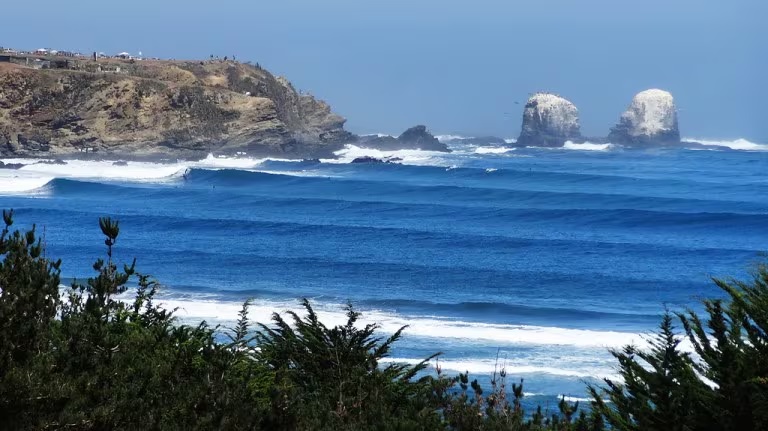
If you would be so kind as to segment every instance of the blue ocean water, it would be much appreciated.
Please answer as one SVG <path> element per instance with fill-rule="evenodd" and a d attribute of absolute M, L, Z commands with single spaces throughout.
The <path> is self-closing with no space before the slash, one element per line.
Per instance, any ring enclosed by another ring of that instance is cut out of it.
<path fill-rule="evenodd" d="M 558 397 L 585 398 L 585 384 L 617 372 L 607 349 L 644 341 L 642 336 L 655 327 L 665 306 L 675 310 L 696 306 L 699 297 L 719 295 L 709 277 L 742 276 L 768 247 L 768 151 L 626 150 L 605 146 L 574 146 L 570 149 L 510 149 L 499 145 L 479 147 L 452 140 L 453 154 L 406 151 L 387 153 L 351 148 L 334 161 L 292 161 L 212 158 L 197 163 L 153 164 L 69 161 L 67 165 L 31 165 L 17 171 L 0 170 L 0 208 L 14 208 L 19 225 L 37 224 L 44 232 L 49 255 L 63 258 L 63 276 L 78 279 L 91 275 L 91 263 L 105 253 L 97 222 L 104 214 L 120 219 L 121 234 L 116 247 L 117 259 L 127 262 L 136 256 L 140 272 L 153 274 L 164 286 L 161 299 L 186 322 L 232 323 L 243 300 L 255 298 L 252 318 L 266 323 L 273 311 L 299 310 L 299 298 L 310 298 L 328 325 L 344 321 L 342 305 L 350 301 L 386 333 L 409 324 L 392 360 L 414 362 L 440 350 L 442 369 L 449 373 L 468 371 L 482 380 L 502 366 L 513 381 L 524 377 L 527 400 L 552 405 Z M 404 161 L 390 164 L 353 164 L 348 161 L 363 154 L 399 156 Z"/>

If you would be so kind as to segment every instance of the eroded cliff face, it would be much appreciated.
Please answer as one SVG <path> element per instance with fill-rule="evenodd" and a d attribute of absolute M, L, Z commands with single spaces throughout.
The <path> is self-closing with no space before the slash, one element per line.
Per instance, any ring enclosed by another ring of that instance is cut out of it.
<path fill-rule="evenodd" d="M 205 157 L 209 152 L 227 154 L 242 152 L 257 156 L 312 157 L 328 155 L 355 137 L 343 130 L 345 119 L 333 113 L 329 105 L 309 95 L 301 94 L 285 79 L 276 77 L 260 67 L 234 62 L 192 62 L 145 61 L 132 63 L 123 62 L 119 73 L 99 71 L 103 64 L 84 63 L 75 70 L 36 70 L 9 64 L 0 65 L 0 156 L 43 157 L 81 156 L 85 153 L 106 157 L 138 158 L 151 157 Z M 103 68 L 114 70 L 114 64 Z"/>

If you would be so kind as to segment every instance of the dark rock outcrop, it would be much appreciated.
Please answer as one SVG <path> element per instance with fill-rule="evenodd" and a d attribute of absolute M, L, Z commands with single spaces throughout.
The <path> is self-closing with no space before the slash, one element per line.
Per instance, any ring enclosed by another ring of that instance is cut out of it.
<path fill-rule="evenodd" d="M 581 137 L 578 110 L 574 104 L 566 99 L 551 93 L 536 93 L 529 98 L 524 108 L 521 133 L 515 145 L 519 146 L 560 147 L 567 141 L 579 141 Z"/>
<path fill-rule="evenodd" d="M 19 163 L 7 163 L 0 161 L 0 169 L 9 169 L 14 170 L 22 168 L 22 167 L 26 165 Z"/>
<path fill-rule="evenodd" d="M 397 138 L 390 136 L 378 136 L 374 135 L 368 136 L 362 136 L 356 143 L 358 146 L 386 151 L 393 151 L 407 149 L 430 151 L 451 152 L 446 144 L 440 142 L 437 138 L 427 131 L 426 126 L 419 125 L 408 129 Z"/>
<path fill-rule="evenodd" d="M 36 162 L 35 164 L 39 164 L 58 165 L 67 165 L 67 162 L 61 159 L 54 159 L 52 160 L 41 160 Z"/>
<path fill-rule="evenodd" d="M 367 156 L 356 158 L 354 159 L 349 163 L 354 164 L 380 164 L 385 163 L 385 161 L 381 159 L 373 157 Z"/>
<path fill-rule="evenodd" d="M 382 159 L 368 156 L 364 156 L 362 157 L 356 158 L 349 163 L 356 164 L 379 164 L 394 163 L 402 161 L 402 159 L 397 157 L 390 157 Z"/>
<path fill-rule="evenodd" d="M 655 89 L 650 89 L 637 94 L 627 109 L 621 116 L 619 123 L 609 133 L 608 140 L 612 143 L 629 146 L 642 146 L 657 145 L 664 146 L 680 144 L 680 135 L 676 108 L 672 95 L 666 91 Z"/>
<path fill-rule="evenodd" d="M 428 132 L 426 126 L 419 125 L 408 129 L 397 138 L 399 142 L 407 147 L 417 149 L 428 151 L 441 151 L 445 152 L 449 151 L 448 147 L 434 136 Z"/>

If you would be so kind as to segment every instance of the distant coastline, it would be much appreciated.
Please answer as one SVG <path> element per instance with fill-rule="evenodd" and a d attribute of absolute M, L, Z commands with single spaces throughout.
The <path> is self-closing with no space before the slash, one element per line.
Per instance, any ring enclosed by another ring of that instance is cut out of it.
<path fill-rule="evenodd" d="M 69 159 L 155 161 L 198 160 L 213 155 L 307 159 L 332 158 L 347 145 L 386 151 L 406 149 L 449 152 L 448 145 L 432 135 L 426 126 L 417 126 L 407 130 L 398 137 L 377 135 L 359 136 L 344 130 L 346 119 L 334 112 L 329 104 L 295 88 L 286 78 L 274 75 L 257 63 L 241 62 L 233 56 L 215 56 L 202 60 L 181 60 L 146 58 L 122 52 L 110 56 L 97 52 L 87 55 L 76 52 L 45 49 L 26 51 L 0 48 L 0 86 L 6 98 L 0 104 L 0 158 L 29 158 L 52 161 Z M 607 138 L 581 136 L 578 110 L 575 105 L 560 95 L 543 92 L 532 94 L 525 105 L 520 135 L 506 144 L 515 147 L 564 147 L 575 144 L 616 145 L 623 147 L 713 149 L 713 144 L 681 139 L 677 121 L 677 112 L 672 95 L 662 90 L 652 89 L 637 94 Z"/>

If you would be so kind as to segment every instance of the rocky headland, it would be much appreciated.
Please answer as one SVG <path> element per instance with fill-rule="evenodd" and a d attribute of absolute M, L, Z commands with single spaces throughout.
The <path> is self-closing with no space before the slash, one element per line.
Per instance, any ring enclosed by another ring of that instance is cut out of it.
<path fill-rule="evenodd" d="M 327 103 L 296 90 L 287 79 L 275 76 L 259 66 L 230 61 L 144 61 L 101 59 L 94 60 L 69 60 L 65 69 L 42 69 L 11 63 L 0 63 L 0 157 L 58 158 L 83 157 L 122 159 L 201 158 L 210 153 L 295 158 L 329 157 L 346 143 L 357 141 L 358 137 L 344 130 L 345 119 L 333 112 Z"/>

